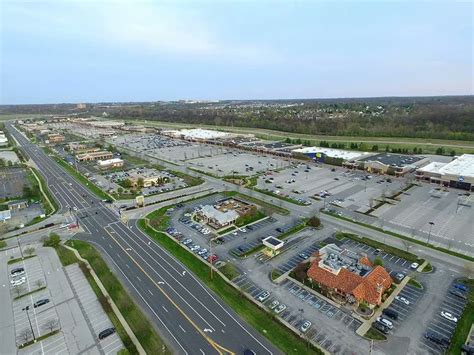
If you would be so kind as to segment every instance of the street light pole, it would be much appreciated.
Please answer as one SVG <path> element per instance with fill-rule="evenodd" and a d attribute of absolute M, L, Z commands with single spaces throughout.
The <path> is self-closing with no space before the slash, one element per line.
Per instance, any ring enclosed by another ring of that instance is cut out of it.
<path fill-rule="evenodd" d="M 24 257 L 20 243 L 19 237 L 18 235 L 16 236 L 18 245 L 20 252 L 22 261 L 23 259 L 24 261 Z"/>
<path fill-rule="evenodd" d="M 29 323 L 30 327 L 33 337 L 34 342 L 36 342 L 36 340 L 33 328 L 31 322 L 29 315 L 29 312 L 28 311 L 30 306 L 26 306 L 26 307 L 22 309 L 25 311 L 26 311 L 27 316 Z"/>
<path fill-rule="evenodd" d="M 431 235 L 432 227 L 435 223 L 431 221 L 429 223 L 430 227 L 429 232 L 427 244 L 431 243 L 430 242 L 430 239 Z"/>

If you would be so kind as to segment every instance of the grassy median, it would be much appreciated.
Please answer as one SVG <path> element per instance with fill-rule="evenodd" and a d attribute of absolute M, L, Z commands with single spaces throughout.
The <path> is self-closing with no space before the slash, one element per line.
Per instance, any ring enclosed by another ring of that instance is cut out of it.
<path fill-rule="evenodd" d="M 219 274 L 215 273 L 211 279 L 209 266 L 181 246 L 165 234 L 154 229 L 148 225 L 144 219 L 140 219 L 138 222 L 140 229 L 147 233 L 151 238 L 164 247 L 195 274 L 203 282 L 218 295 L 229 305 L 246 321 L 268 339 L 283 352 L 289 354 L 322 354 L 321 350 L 314 347 L 308 348 L 304 341 L 296 334 L 290 330 L 277 320 L 275 316 L 270 314 L 253 303 L 249 300 L 239 291 L 226 282 Z"/>
<path fill-rule="evenodd" d="M 469 287 L 468 301 L 465 308 L 463 313 L 457 324 L 456 328 L 451 340 L 450 346 L 447 351 L 447 354 L 451 355 L 455 355 L 460 354 L 460 350 L 461 346 L 465 343 L 469 334 L 472 324 L 474 324 L 474 279 L 462 279 L 457 281 Z"/>

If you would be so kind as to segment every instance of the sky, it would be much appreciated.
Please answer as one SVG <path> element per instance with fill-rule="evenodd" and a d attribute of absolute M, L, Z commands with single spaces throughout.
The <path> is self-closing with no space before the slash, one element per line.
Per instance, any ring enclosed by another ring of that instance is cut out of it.
<path fill-rule="evenodd" d="M 206 100 L 227 99 L 273 99 L 396 96 L 472 95 L 474 83 L 473 59 L 474 55 L 474 1 L 350 1 L 277 1 L 216 1 L 48 0 L 0 0 L 0 104 L 19 104 L 144 101 L 192 99 Z"/>

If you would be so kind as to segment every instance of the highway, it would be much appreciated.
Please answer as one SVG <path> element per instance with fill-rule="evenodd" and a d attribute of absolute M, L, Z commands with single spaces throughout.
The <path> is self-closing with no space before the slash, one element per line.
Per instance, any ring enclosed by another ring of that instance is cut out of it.
<path fill-rule="evenodd" d="M 128 227 L 120 221 L 118 213 L 108 205 L 102 202 L 85 187 L 71 176 L 53 160 L 9 123 L 7 128 L 44 177 L 60 206 L 58 213 L 68 213 L 72 208 L 85 232 L 78 237 L 93 243 L 106 258 L 130 292 L 133 297 L 141 306 L 175 353 L 186 354 L 215 354 L 232 353 L 241 354 L 246 349 L 251 349 L 258 354 L 274 354 L 280 352 L 262 336 L 248 325 L 229 307 L 204 285 L 188 270 L 165 250 L 151 240 L 134 225 Z"/>

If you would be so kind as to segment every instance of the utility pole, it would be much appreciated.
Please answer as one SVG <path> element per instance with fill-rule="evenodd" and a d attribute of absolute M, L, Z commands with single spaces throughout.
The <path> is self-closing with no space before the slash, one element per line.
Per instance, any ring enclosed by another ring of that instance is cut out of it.
<path fill-rule="evenodd" d="M 18 245 L 20 252 L 22 260 L 24 260 L 24 257 L 20 243 L 19 237 L 18 235 L 16 236 Z"/>
<path fill-rule="evenodd" d="M 29 308 L 30 306 L 29 305 L 24 308 L 23 307 L 23 311 L 26 311 L 27 316 L 29 323 L 30 327 L 33 337 L 34 342 L 36 342 L 36 340 L 33 328 L 31 322 L 29 315 Z"/>
<path fill-rule="evenodd" d="M 429 223 L 430 227 L 429 232 L 427 244 L 431 243 L 430 242 L 430 239 L 431 235 L 432 227 L 435 223 L 431 221 Z"/>
<path fill-rule="evenodd" d="M 209 240 L 209 245 L 210 261 L 209 259 L 210 265 L 210 275 L 211 281 L 213 278 L 213 261 L 212 244 L 212 236 Z"/>

